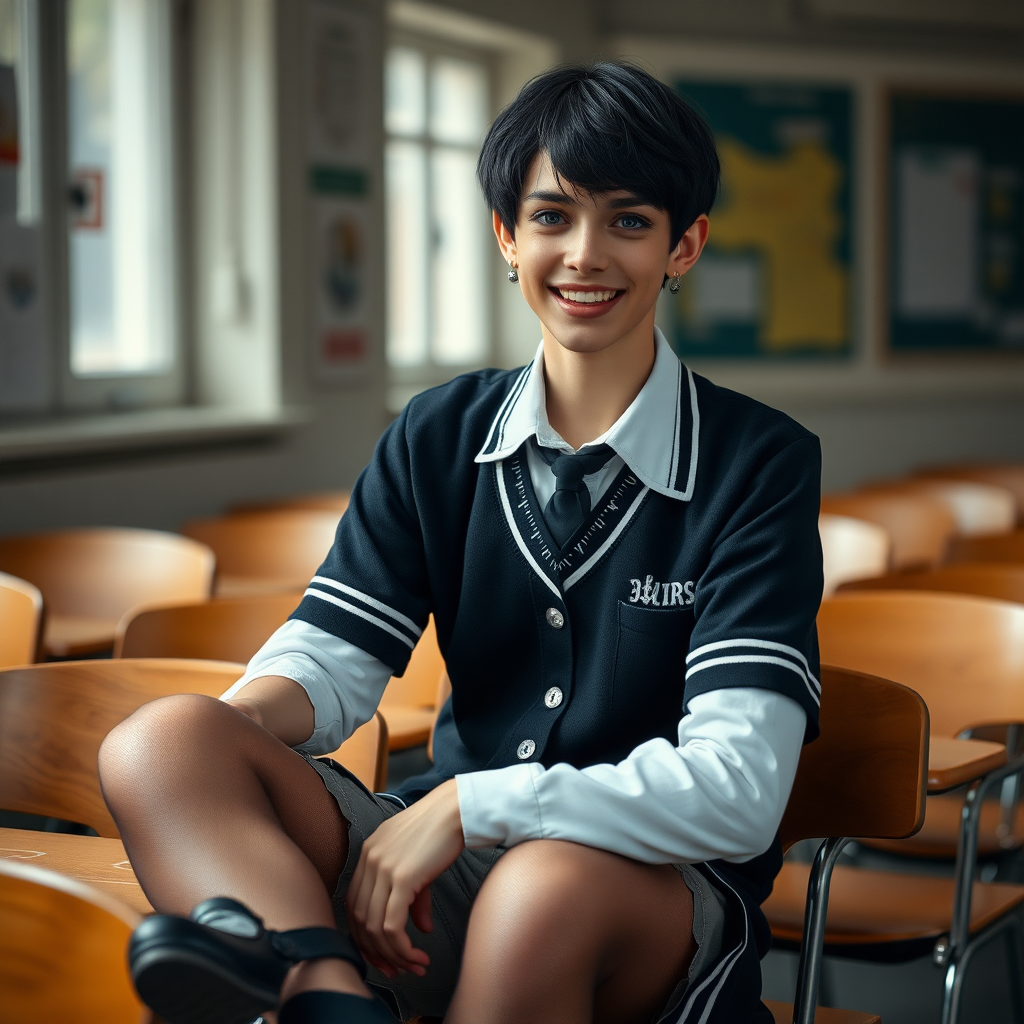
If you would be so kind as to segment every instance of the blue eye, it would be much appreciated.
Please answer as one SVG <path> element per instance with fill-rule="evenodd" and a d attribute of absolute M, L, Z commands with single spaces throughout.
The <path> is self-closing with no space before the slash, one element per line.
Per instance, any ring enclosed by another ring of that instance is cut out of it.
<path fill-rule="evenodd" d="M 632 214 L 626 214 L 619 218 L 618 222 L 621 227 L 632 230 L 642 229 L 648 227 L 649 223 L 643 218 L 638 215 Z"/>
<path fill-rule="evenodd" d="M 532 219 L 543 226 L 557 226 L 565 221 L 562 214 L 556 211 L 548 210 L 543 210 L 534 214 Z"/>

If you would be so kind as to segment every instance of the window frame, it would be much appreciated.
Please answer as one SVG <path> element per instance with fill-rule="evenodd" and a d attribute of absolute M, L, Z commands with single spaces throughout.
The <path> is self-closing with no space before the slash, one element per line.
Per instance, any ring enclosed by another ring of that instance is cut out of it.
<path fill-rule="evenodd" d="M 444 383 L 460 374 L 496 364 L 499 356 L 498 327 L 498 305 L 492 270 L 494 258 L 487 258 L 483 276 L 486 344 L 479 359 L 457 364 L 435 362 L 433 355 L 433 335 L 428 332 L 426 361 L 415 366 L 396 366 L 387 361 L 388 405 L 390 410 L 397 411 L 414 395 L 430 387 Z M 387 34 L 384 65 L 386 69 L 388 52 L 394 47 L 405 47 L 419 51 L 426 58 L 428 82 L 431 64 L 437 59 L 452 58 L 471 62 L 483 68 L 487 83 L 486 117 L 488 126 L 496 113 L 495 98 L 498 92 L 498 56 L 493 50 L 473 47 L 457 41 L 419 33 L 400 27 L 392 27 Z M 426 192 L 429 205 L 432 192 L 432 154 L 435 149 L 458 149 L 478 155 L 481 141 L 472 146 L 435 141 L 429 133 L 429 106 L 425 130 L 419 136 L 391 133 L 384 127 L 385 155 L 390 141 L 412 142 L 423 146 L 426 165 Z M 433 274 L 429 247 L 425 267 L 413 264 L 408 272 L 429 274 L 427 308 L 424 312 L 431 333 L 433 326 Z M 493 252 L 489 219 L 485 219 L 481 226 L 485 252 Z M 433 234 L 433 209 L 428 207 L 431 218 L 427 237 Z"/>

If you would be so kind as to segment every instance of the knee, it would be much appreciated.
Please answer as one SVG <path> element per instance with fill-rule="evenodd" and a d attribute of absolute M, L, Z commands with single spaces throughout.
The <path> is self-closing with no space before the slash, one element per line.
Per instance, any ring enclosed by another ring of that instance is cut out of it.
<path fill-rule="evenodd" d="M 160 698 L 144 705 L 110 731 L 100 746 L 98 764 L 101 783 L 108 798 L 126 782 L 135 787 L 144 779 L 188 755 L 190 751 L 212 742 L 218 723 L 230 709 L 214 698 L 195 694 L 181 694 Z"/>
<path fill-rule="evenodd" d="M 505 920 L 502 932 L 512 935 L 528 949 L 539 941 L 544 945 L 553 933 L 562 933 L 574 922 L 586 928 L 586 908 L 593 899 L 594 861 L 612 855 L 572 843 L 553 840 L 534 840 L 517 845 L 502 856 L 488 875 L 478 898 L 489 917 L 496 914 Z"/>

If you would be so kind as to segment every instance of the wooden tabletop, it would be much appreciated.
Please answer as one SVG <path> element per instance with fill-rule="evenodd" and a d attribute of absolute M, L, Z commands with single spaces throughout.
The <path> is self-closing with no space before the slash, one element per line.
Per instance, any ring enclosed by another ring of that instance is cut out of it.
<path fill-rule="evenodd" d="M 152 913 L 153 909 L 143 893 L 135 877 L 121 841 L 116 839 L 6 828 L 0 828 L 0 859 L 16 860 L 54 871 L 79 880 L 116 898 L 142 914 Z"/>
<path fill-rule="evenodd" d="M 932 735 L 929 743 L 928 794 L 941 793 L 975 780 L 1005 764 L 1007 759 L 1005 745 L 993 742 L 970 739 L 954 739 Z"/>

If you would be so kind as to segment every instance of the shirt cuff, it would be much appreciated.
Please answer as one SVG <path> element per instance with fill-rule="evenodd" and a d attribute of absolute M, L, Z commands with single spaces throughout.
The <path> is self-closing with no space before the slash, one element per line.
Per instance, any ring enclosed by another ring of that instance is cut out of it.
<path fill-rule="evenodd" d="M 543 826 L 535 779 L 544 773 L 544 768 L 539 763 L 508 766 L 500 769 L 455 775 L 465 843 L 467 847 L 512 846 L 526 840 L 543 838 Z"/>

